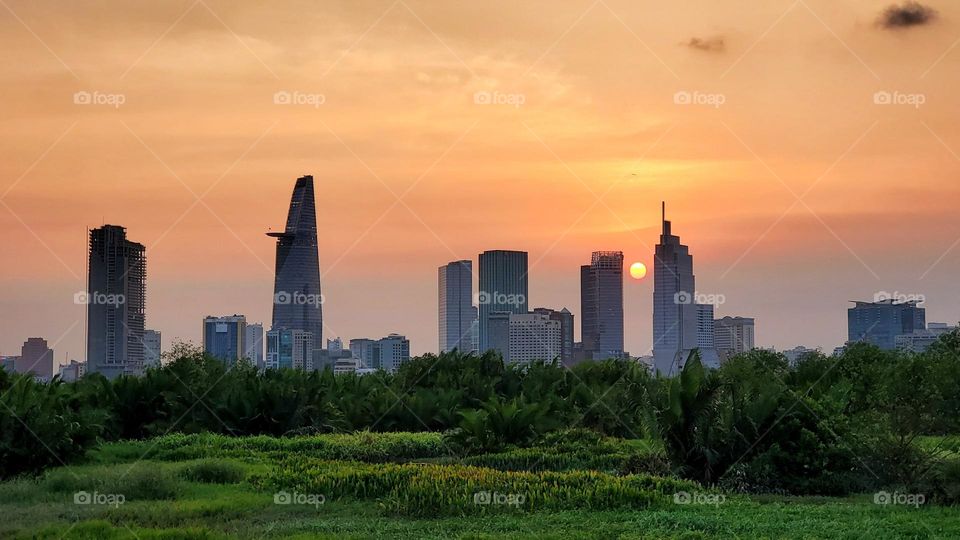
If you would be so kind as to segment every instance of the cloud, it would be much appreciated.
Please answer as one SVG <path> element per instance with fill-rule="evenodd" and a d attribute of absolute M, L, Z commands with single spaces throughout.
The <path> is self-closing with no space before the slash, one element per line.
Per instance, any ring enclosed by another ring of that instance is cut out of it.
<path fill-rule="evenodd" d="M 930 7 L 921 4 L 913 0 L 909 0 L 900 5 L 895 4 L 891 5 L 884 10 L 879 17 L 877 23 L 881 28 L 888 29 L 899 29 L 925 25 L 933 21 L 937 16 L 937 11 Z"/>
<path fill-rule="evenodd" d="M 705 38 L 693 37 L 688 41 L 683 44 L 686 46 L 696 50 L 708 52 L 723 52 L 725 49 L 725 39 L 721 36 L 712 36 L 714 37 Z"/>

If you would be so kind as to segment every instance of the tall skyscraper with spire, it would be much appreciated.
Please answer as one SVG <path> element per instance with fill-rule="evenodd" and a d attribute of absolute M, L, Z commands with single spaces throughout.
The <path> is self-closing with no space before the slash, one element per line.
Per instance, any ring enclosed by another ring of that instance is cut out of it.
<path fill-rule="evenodd" d="M 692 257 L 687 246 L 680 243 L 680 238 L 672 234 L 670 221 L 665 220 L 665 203 L 662 203 L 662 231 L 659 243 L 655 246 L 654 279 L 653 348 L 655 369 L 666 375 L 673 375 L 681 370 L 691 351 L 698 347 L 704 366 L 715 367 L 719 365 L 716 351 L 711 344 L 704 340 L 709 336 L 712 343 L 712 328 L 706 328 L 699 321 L 698 311 L 705 316 L 708 310 L 712 325 L 712 311 L 700 307 L 695 302 L 696 291 Z"/>
<path fill-rule="evenodd" d="M 301 330 L 312 333 L 314 345 L 322 343 L 322 303 L 317 236 L 317 227 L 313 177 L 308 175 L 296 179 L 284 232 L 268 232 L 268 236 L 276 238 L 276 265 L 272 325 L 273 329 Z"/>

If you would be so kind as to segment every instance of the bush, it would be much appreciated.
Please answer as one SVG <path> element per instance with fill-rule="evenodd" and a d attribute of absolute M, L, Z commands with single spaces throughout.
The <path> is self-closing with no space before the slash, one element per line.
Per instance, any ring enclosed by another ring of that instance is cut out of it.
<path fill-rule="evenodd" d="M 388 510 L 405 515 L 423 516 L 436 515 L 457 515 L 493 511 L 561 509 L 581 508 L 598 510 L 620 508 L 646 508 L 660 501 L 667 502 L 677 491 L 695 491 L 696 485 L 687 481 L 640 476 L 619 477 L 594 471 L 554 472 L 508 472 L 462 465 L 405 464 L 370 464 L 327 461 L 297 457 L 282 461 L 262 482 L 276 489 L 322 494 L 327 498 L 380 499 Z M 485 504 L 495 494 L 516 496 L 515 505 Z"/>
<path fill-rule="evenodd" d="M 234 484 L 243 481 L 246 476 L 246 472 L 243 467 L 233 462 L 218 460 L 211 460 L 210 459 L 188 464 L 180 469 L 179 474 L 182 478 L 195 482 L 217 484 Z"/>
<path fill-rule="evenodd" d="M 106 415 L 105 411 L 91 407 L 72 392 L 68 386 L 57 379 L 50 383 L 38 383 L 29 375 L 12 375 L 0 368 L 0 479 L 8 478 L 22 473 L 36 473 L 48 467 L 62 465 L 83 455 L 85 451 L 95 443 L 101 432 Z"/>

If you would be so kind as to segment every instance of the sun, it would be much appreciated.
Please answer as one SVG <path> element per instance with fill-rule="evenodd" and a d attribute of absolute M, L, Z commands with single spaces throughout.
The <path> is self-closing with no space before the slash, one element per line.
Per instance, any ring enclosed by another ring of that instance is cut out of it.
<path fill-rule="evenodd" d="M 630 267 L 630 275 L 635 279 L 641 279 L 645 277 L 647 272 L 646 266 L 640 262 L 634 262 Z"/>

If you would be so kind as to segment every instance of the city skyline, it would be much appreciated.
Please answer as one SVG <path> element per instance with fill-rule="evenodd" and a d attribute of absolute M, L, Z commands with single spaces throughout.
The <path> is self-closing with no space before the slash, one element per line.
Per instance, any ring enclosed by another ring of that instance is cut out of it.
<path fill-rule="evenodd" d="M 950 91 L 960 74 L 952 21 L 960 19 L 960 6 L 944 3 L 932 23 L 892 30 L 875 26 L 880 5 L 860 1 L 840 10 L 823 1 L 786 5 L 693 3 L 668 14 L 615 1 L 595 5 L 507 4 L 466 5 L 439 11 L 422 2 L 361 4 L 346 10 L 318 6 L 302 10 L 295 25 L 279 7 L 214 5 L 166 4 L 144 8 L 88 6 L 53 10 L 14 0 L 4 18 L 8 89 L 0 140 L 0 242 L 10 260 L 0 275 L 0 355 L 15 355 L 26 337 L 46 337 L 59 363 L 84 356 L 84 308 L 71 301 L 85 287 L 85 230 L 117 222 L 146 247 L 150 270 L 148 326 L 163 332 L 165 348 L 179 340 L 201 342 L 197 320 L 207 313 L 244 313 L 252 320 L 269 321 L 275 247 L 261 236 L 287 209 L 290 179 L 309 172 L 317 176 L 323 291 L 328 300 L 324 335 L 355 336 L 404 332 L 417 355 L 438 344 L 434 272 L 439 265 L 501 247 L 530 252 L 530 306 L 577 306 L 578 267 L 592 250 L 617 250 L 652 269 L 658 230 L 656 201 L 669 200 L 673 219 L 697 254 L 697 278 L 726 299 L 714 316 L 749 315 L 759 322 L 758 346 L 834 346 L 846 341 L 845 301 L 872 298 L 881 290 L 928 297 L 927 320 L 955 322 L 960 297 L 953 281 L 960 261 L 955 203 L 960 197 L 960 117 Z M 625 281 L 625 349 L 639 355 L 651 347 L 651 279 Z M 108 37 L 90 30 L 105 21 L 118 30 Z"/>

